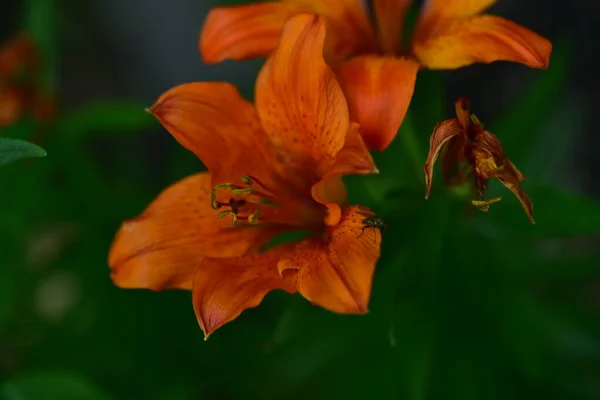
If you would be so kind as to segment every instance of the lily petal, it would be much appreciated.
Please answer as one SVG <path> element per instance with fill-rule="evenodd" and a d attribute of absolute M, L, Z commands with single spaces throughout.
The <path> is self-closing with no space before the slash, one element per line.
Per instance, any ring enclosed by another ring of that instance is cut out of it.
<path fill-rule="evenodd" d="M 325 44 L 325 57 L 329 63 L 336 63 L 353 54 L 372 52 L 377 49 L 377 42 L 370 23 L 368 10 L 363 0 L 284 0 L 284 2 L 293 5 L 306 12 L 314 13 L 322 17 L 326 23 L 327 33 Z"/>
<path fill-rule="evenodd" d="M 346 101 L 335 76 L 325 62 L 322 55 L 325 36 L 325 26 L 322 19 L 312 14 L 301 14 L 289 20 L 285 25 L 280 45 L 272 57 L 266 63 L 259 74 L 256 86 L 256 101 L 258 112 L 266 132 L 272 143 L 279 151 L 278 157 L 282 160 L 280 175 L 292 177 L 296 175 L 309 187 L 324 175 L 334 163 L 337 154 L 344 144 L 349 127 L 349 115 Z"/>
<path fill-rule="evenodd" d="M 254 106 L 241 97 L 236 87 L 228 83 L 206 82 L 197 82 L 176 86 L 161 95 L 150 111 L 175 138 L 183 146 L 194 153 L 204 164 L 218 183 L 227 182 L 237 182 L 242 174 L 258 176 L 265 179 L 271 169 L 265 164 L 274 157 L 268 155 L 270 144 L 262 129 Z"/>
<path fill-rule="evenodd" d="M 377 24 L 377 29 L 378 37 L 382 47 L 383 52 L 390 55 L 397 54 L 400 49 L 406 13 L 413 0 L 373 0 L 373 7 Z"/>
<path fill-rule="evenodd" d="M 413 94 L 416 77 L 419 66 L 415 61 L 407 58 L 381 57 L 368 55 L 353 58 L 339 66 L 337 73 L 348 102 L 352 119 L 360 124 L 360 130 L 369 149 L 383 150 L 390 144 L 395 137 L 406 114 Z"/>
<path fill-rule="evenodd" d="M 364 228 L 363 220 L 374 215 L 367 207 L 353 206 L 344 210 L 339 224 L 329 229 L 329 237 L 327 241 L 316 239 L 309 239 L 297 245 L 295 252 L 284 256 L 278 263 L 279 272 L 284 275 L 290 270 L 297 270 L 297 289 L 307 300 L 333 312 L 349 314 L 367 313 L 375 264 L 380 256 L 381 232 L 375 228 Z"/>
<path fill-rule="evenodd" d="M 457 119 L 450 119 L 441 122 L 436 125 L 430 138 L 430 148 L 424 168 L 426 183 L 426 200 L 429 196 L 432 183 L 434 164 L 442 148 L 446 143 L 460 134 L 464 134 L 460 124 Z"/>
<path fill-rule="evenodd" d="M 355 123 L 351 123 L 351 127 L 346 139 L 345 145 L 336 156 L 336 160 L 330 171 L 323 178 L 313 185 L 311 192 L 314 200 L 328 207 L 328 216 L 326 220 L 326 225 L 336 225 L 341 217 L 341 210 L 340 205 L 346 204 L 347 194 L 345 184 L 343 183 L 342 176 L 347 175 L 361 175 L 375 173 L 380 173 L 376 167 L 374 161 L 365 144 L 359 131 L 359 126 Z"/>
<path fill-rule="evenodd" d="M 532 224 L 535 224 L 533 213 L 533 205 L 530 199 L 523 189 L 520 187 L 518 178 L 514 174 L 509 172 L 505 172 L 505 173 L 497 177 L 503 185 L 513 192 L 520 202 L 527 216 Z"/>
<path fill-rule="evenodd" d="M 419 34 L 413 42 L 413 52 L 420 62 L 427 67 L 433 69 L 453 69 L 479 62 L 486 63 L 503 60 L 521 63 L 534 68 L 546 68 L 549 63 L 549 59 L 552 48 L 551 42 L 530 30 L 503 18 L 488 15 L 463 19 L 446 21 L 436 25 L 435 29 L 427 36 Z"/>
<path fill-rule="evenodd" d="M 209 13 L 203 26 L 199 46 L 205 63 L 217 63 L 228 59 L 243 60 L 255 57 L 266 57 L 277 47 L 284 24 L 290 17 L 296 13 L 297 9 L 281 2 L 266 2 L 255 4 L 213 8 Z"/>
<path fill-rule="evenodd" d="M 293 274 L 285 277 L 280 276 L 277 269 L 277 261 L 287 252 L 291 250 L 285 246 L 280 246 L 261 254 L 231 258 L 205 258 L 199 265 L 193 283 L 193 305 L 199 323 L 205 334 L 205 340 L 217 329 L 236 318 L 246 309 L 258 306 L 268 292 L 278 289 L 284 290 L 291 294 L 295 292 L 295 278 Z"/>
<path fill-rule="evenodd" d="M 200 173 L 186 178 L 165 189 L 139 217 L 124 222 L 116 235 L 109 254 L 109 264 L 112 272 L 111 277 L 116 285 L 125 288 L 145 288 L 153 290 L 160 290 L 171 288 L 190 289 L 195 272 L 204 256 L 223 257 L 237 256 L 258 248 L 268 241 L 275 233 L 264 227 L 231 227 L 230 221 L 223 219 L 217 219 L 217 212 L 210 207 L 211 176 L 207 173 Z"/>

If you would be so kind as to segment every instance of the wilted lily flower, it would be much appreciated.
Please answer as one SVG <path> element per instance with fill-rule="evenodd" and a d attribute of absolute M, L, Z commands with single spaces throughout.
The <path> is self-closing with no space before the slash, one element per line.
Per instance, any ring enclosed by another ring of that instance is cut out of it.
<path fill-rule="evenodd" d="M 436 125 L 430 139 L 430 148 L 424 169 L 426 181 L 426 199 L 429 196 L 432 182 L 434 164 L 441 150 L 445 146 L 442 156 L 442 168 L 447 184 L 463 184 L 470 176 L 474 176 L 475 189 L 482 200 L 472 200 L 472 204 L 484 211 L 488 211 L 490 204 L 497 202 L 501 198 L 483 199 L 486 192 L 489 178 L 496 178 L 516 195 L 531 222 L 535 224 L 533 216 L 533 206 L 530 199 L 520 186 L 521 182 L 525 181 L 525 177 L 506 156 L 500 142 L 496 136 L 485 129 L 479 120 L 469 112 L 469 101 L 465 98 L 459 98 L 455 104 L 457 118 L 446 120 Z M 460 169 L 461 162 L 467 163 Z"/>
<path fill-rule="evenodd" d="M 422 67 L 433 69 L 453 69 L 479 62 L 488 63 L 499 60 L 514 61 L 536 68 L 548 67 L 552 44 L 548 40 L 521 26 L 503 18 L 481 13 L 493 4 L 496 0 L 428 0 L 424 2 L 408 47 L 403 49 L 402 38 L 405 17 L 412 0 L 373 0 L 374 25 L 363 0 L 282 0 L 277 1 L 213 9 L 208 15 L 200 39 L 200 48 L 205 62 L 214 63 L 229 59 L 239 60 L 269 55 L 279 42 L 281 30 L 286 20 L 299 12 L 313 12 L 325 18 L 328 26 L 328 34 L 325 51 L 327 61 L 335 67 L 338 78 L 348 101 L 352 119 L 359 123 L 364 140 L 369 148 L 382 150 L 390 144 L 402 123 L 412 97 L 417 71 Z"/>
<path fill-rule="evenodd" d="M 350 121 L 347 103 L 334 75 L 322 58 L 326 24 L 313 14 L 301 14 L 288 21 L 283 30 L 281 44 L 260 72 L 256 86 L 256 107 L 241 97 L 236 88 L 226 83 L 190 83 L 173 88 L 162 95 L 150 110 L 179 143 L 197 155 L 209 171 L 188 177 L 168 188 L 137 218 L 124 222 L 115 239 L 109 258 L 113 281 L 120 287 L 158 290 L 176 288 L 192 290 L 194 307 L 198 321 L 207 336 L 248 308 L 257 306 L 269 291 L 276 289 L 300 293 L 311 302 L 338 313 L 363 313 L 367 311 L 374 268 L 380 254 L 381 233 L 365 224 L 375 216 L 367 207 L 346 205 L 346 191 L 340 176 L 348 174 L 367 174 L 378 172 L 354 122 Z M 307 229 L 313 236 L 298 242 L 280 245 L 263 252 L 262 248 L 280 232 Z"/>

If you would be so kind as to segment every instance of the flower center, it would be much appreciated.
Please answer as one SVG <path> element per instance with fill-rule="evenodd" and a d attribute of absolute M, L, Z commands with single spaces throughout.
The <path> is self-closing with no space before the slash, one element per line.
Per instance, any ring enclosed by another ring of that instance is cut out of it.
<path fill-rule="evenodd" d="M 228 209 L 218 212 L 217 218 L 223 218 L 231 215 L 233 227 L 237 224 L 239 218 L 245 218 L 250 225 L 258 225 L 261 208 L 260 210 L 260 206 L 268 202 L 274 203 L 274 196 L 257 178 L 246 175 L 241 175 L 241 180 L 244 185 L 240 185 L 232 183 L 225 183 L 219 184 L 212 188 L 211 193 L 211 206 L 214 210 L 218 210 L 224 207 L 228 207 Z M 226 202 L 217 200 L 217 191 L 229 190 L 232 195 Z"/>

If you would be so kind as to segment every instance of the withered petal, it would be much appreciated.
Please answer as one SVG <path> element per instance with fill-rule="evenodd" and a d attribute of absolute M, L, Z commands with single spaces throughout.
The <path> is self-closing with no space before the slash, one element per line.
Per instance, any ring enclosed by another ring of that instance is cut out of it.
<path fill-rule="evenodd" d="M 433 170 L 435 162 L 443 146 L 451 140 L 459 135 L 464 135 L 464 132 L 458 120 L 456 119 L 451 119 L 440 122 L 436 125 L 430 138 L 430 148 L 424 168 L 426 184 L 426 200 L 429 196 L 433 177 Z"/>

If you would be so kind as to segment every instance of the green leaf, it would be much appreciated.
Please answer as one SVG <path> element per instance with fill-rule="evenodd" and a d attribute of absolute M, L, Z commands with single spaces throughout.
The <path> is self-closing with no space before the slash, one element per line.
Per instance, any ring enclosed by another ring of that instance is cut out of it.
<path fill-rule="evenodd" d="M 123 131 L 127 131 L 136 132 L 142 129 L 158 126 L 154 118 L 145 111 L 144 105 L 134 101 L 112 101 L 108 102 L 101 102 L 84 107 L 66 114 L 59 119 L 56 128 L 57 133 L 64 139 L 76 139 L 87 137 L 92 134 L 96 134 L 100 136 L 109 136 L 123 133 Z"/>
<path fill-rule="evenodd" d="M 491 218 L 495 227 L 510 235 L 522 236 L 534 238 L 553 238 L 575 236 L 600 235 L 600 202 L 584 196 L 574 194 L 557 187 L 541 185 L 533 185 L 525 183 L 524 188 L 532 200 L 534 206 L 535 226 L 529 223 L 519 203 L 510 192 L 503 194 L 503 200 L 491 207 L 489 213 L 480 213 L 478 218 L 482 219 Z"/>
<path fill-rule="evenodd" d="M 562 99 L 562 91 L 564 87 L 571 63 L 572 46 L 568 39 L 558 40 L 554 45 L 549 68 L 545 70 L 535 71 L 539 75 L 536 81 L 525 95 L 522 100 L 514 104 L 513 108 L 496 123 L 492 127 L 491 131 L 499 137 L 507 154 L 518 165 L 527 159 L 528 155 L 540 132 L 541 127 L 552 113 Z"/>
<path fill-rule="evenodd" d="M 43 70 L 40 84 L 43 89 L 50 92 L 56 92 L 59 84 L 59 53 L 57 33 L 58 20 L 58 10 L 54 0 L 29 0 L 25 3 L 24 28 L 34 39 L 42 56 L 43 64 Z"/>
<path fill-rule="evenodd" d="M 50 399 L 73 400 L 104 400 L 109 398 L 101 392 L 90 382 L 84 377 L 77 374 L 66 372 L 47 371 L 43 372 L 31 373 L 12 379 L 0 386 L 0 398 L 3 400 L 43 400 Z"/>
<path fill-rule="evenodd" d="M 42 157 L 46 156 L 46 151 L 40 147 L 29 142 L 17 139 L 4 138 L 0 138 L 0 165 L 7 164 L 24 158 L 37 157 Z"/>

